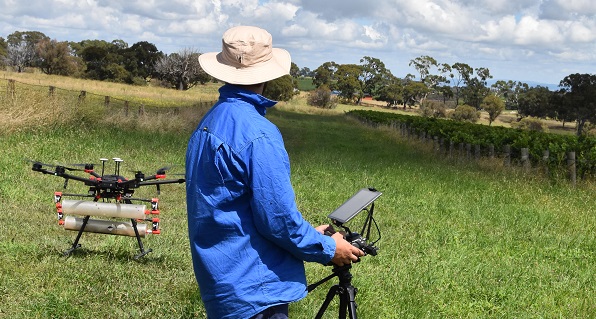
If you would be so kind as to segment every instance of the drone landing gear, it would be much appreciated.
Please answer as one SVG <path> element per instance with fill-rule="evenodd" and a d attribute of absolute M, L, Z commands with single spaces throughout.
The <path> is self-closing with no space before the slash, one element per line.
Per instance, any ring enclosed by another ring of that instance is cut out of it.
<path fill-rule="evenodd" d="M 323 303 L 320 308 L 315 318 L 318 319 L 322 318 L 324 313 L 335 296 L 339 296 L 339 319 L 345 318 L 348 314 L 350 319 L 356 319 L 357 315 L 356 311 L 357 305 L 355 301 L 355 297 L 358 289 L 351 284 L 352 275 L 349 270 L 351 269 L 351 264 L 342 266 L 333 265 L 333 274 L 330 275 L 315 283 L 308 286 L 308 292 L 312 291 L 318 286 L 336 276 L 339 278 L 339 283 L 330 288 Z"/>
<path fill-rule="evenodd" d="M 139 233 L 137 226 L 137 222 L 133 219 L 131 219 L 131 223 L 132 223 L 137 241 L 139 247 L 140 253 L 134 257 L 135 260 L 140 258 L 144 256 L 150 252 L 152 252 L 152 250 L 150 247 L 148 250 L 144 250 L 143 244 L 141 239 Z"/>
<path fill-rule="evenodd" d="M 89 222 L 90 215 L 88 215 L 83 218 L 81 225 L 76 228 L 80 227 L 77 234 L 76 238 L 72 245 L 70 249 L 66 250 L 63 254 L 67 257 L 78 248 L 82 247 L 79 242 L 83 232 L 85 232 L 86 227 Z M 136 237 L 140 252 L 140 253 L 135 256 L 134 259 L 138 259 L 153 251 L 151 248 L 145 250 L 141 239 L 141 236 L 138 229 L 136 220 L 131 219 L 131 224 L 134 231 L 134 237 Z M 92 228 L 89 232 L 106 233 L 105 231 L 101 231 Z"/>

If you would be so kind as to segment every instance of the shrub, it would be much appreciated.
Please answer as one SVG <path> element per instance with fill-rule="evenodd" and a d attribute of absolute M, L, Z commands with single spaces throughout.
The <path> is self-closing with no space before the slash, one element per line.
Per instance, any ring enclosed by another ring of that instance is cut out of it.
<path fill-rule="evenodd" d="M 490 126 L 502 112 L 505 108 L 505 104 L 503 100 L 499 97 L 493 94 L 490 94 L 484 98 L 483 102 L 482 102 L 481 106 L 489 115 L 489 124 Z"/>
<path fill-rule="evenodd" d="M 544 122 L 537 118 L 533 117 L 525 117 L 520 120 L 520 121 L 516 123 L 512 123 L 512 127 L 524 130 L 543 132 L 548 132 L 548 128 L 546 124 Z"/>
<path fill-rule="evenodd" d="M 463 104 L 465 105 L 460 105 L 456 107 L 455 111 L 450 114 L 450 116 L 453 120 L 465 122 L 464 121 L 475 123 L 479 120 L 480 116 L 480 112 L 475 109 L 474 107 L 467 105 Z"/>
<path fill-rule="evenodd" d="M 436 101 L 432 101 L 426 100 L 421 103 L 419 110 L 419 112 L 423 117 L 436 118 L 445 118 L 447 117 L 447 113 L 446 108 L 444 104 Z"/>
<path fill-rule="evenodd" d="M 322 86 L 309 93 L 307 100 L 307 104 L 313 106 L 326 109 L 334 109 L 337 105 L 337 97 L 331 95 L 331 92 L 329 88 L 325 86 Z"/>

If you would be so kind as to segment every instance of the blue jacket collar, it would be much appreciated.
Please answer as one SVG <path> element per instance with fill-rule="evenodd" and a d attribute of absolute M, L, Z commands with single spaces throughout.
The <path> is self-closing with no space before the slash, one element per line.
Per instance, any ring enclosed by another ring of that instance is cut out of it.
<path fill-rule="evenodd" d="M 229 84 L 226 84 L 219 89 L 220 99 L 238 99 L 244 101 L 253 105 L 258 112 L 262 115 L 266 115 L 266 109 L 275 105 L 277 101 L 272 100 L 254 92 L 244 89 L 240 86 L 233 85 Z"/>

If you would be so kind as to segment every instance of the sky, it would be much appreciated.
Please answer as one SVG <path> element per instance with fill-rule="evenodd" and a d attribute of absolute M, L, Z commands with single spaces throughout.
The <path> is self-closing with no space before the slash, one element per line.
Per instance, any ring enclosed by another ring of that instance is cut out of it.
<path fill-rule="evenodd" d="M 466 63 L 473 68 L 488 68 L 494 80 L 511 80 L 529 83 L 558 84 L 565 76 L 576 73 L 596 74 L 596 0 L 323 0 L 36 0 L 0 0 L 0 36 L 5 38 L 14 31 L 39 31 L 58 41 L 79 41 L 93 39 L 109 41 L 122 39 L 130 45 L 143 40 L 155 44 L 158 50 L 168 54 L 188 49 L 204 52 L 220 52 L 222 32 L 233 26 L 252 25 L 261 27 L 272 33 L 274 46 L 288 50 L 299 68 L 307 67 L 313 70 L 325 62 L 333 61 L 339 64 L 359 64 L 364 56 L 380 59 L 395 76 L 418 75 L 409 61 L 422 56 L 430 56 L 442 64 Z"/>

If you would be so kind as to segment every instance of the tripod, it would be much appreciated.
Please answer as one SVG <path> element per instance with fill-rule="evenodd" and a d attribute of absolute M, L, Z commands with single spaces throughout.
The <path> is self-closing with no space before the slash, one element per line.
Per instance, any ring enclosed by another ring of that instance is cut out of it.
<path fill-rule="evenodd" d="M 319 281 L 308 286 L 308 292 L 310 292 L 318 286 L 336 276 L 339 278 L 339 283 L 330 288 L 323 303 L 320 308 L 315 318 L 320 319 L 323 315 L 333 298 L 337 295 L 339 296 L 339 319 L 345 319 L 348 313 L 350 319 L 357 319 L 356 309 L 357 307 L 355 300 L 355 296 L 357 292 L 357 288 L 351 285 L 352 274 L 348 271 L 352 268 L 351 264 L 346 265 L 342 266 L 333 265 L 333 273 Z"/>

